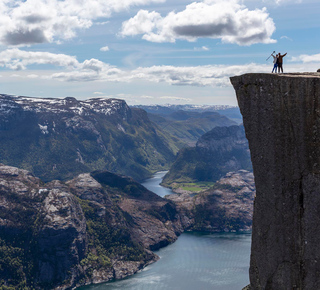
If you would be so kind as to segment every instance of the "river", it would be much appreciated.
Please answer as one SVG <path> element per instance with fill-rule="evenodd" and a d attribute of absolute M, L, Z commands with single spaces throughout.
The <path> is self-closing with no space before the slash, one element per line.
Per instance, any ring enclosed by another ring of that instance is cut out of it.
<path fill-rule="evenodd" d="M 142 271 L 132 276 L 122 280 L 102 284 L 83 287 L 80 289 L 93 290 L 240 290 L 249 283 L 248 273 L 249 265 L 251 238 L 251 233 L 243 233 L 239 234 L 235 233 L 208 234 L 194 233 L 183 233 L 176 242 L 155 252 L 162 258 L 159 261 L 147 267 Z M 142 183 L 145 187 L 161 196 L 174 193 L 170 190 L 159 185 L 166 172 L 158 172 L 154 177 Z"/>

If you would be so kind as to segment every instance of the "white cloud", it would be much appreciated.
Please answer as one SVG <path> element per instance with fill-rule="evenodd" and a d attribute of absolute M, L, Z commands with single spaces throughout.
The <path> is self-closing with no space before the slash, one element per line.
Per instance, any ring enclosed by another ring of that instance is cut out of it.
<path fill-rule="evenodd" d="M 55 54 L 47 52 L 32 52 L 21 50 L 17 48 L 13 48 L 0 52 L 0 67 L 6 67 L 11 69 L 18 70 L 26 69 L 26 66 L 36 64 L 47 64 L 65 67 L 77 67 L 79 64 L 74 56 L 70 56 L 63 54 Z"/>
<path fill-rule="evenodd" d="M 142 79 L 154 82 L 165 82 L 172 85 L 208 86 L 227 86 L 230 84 L 229 77 L 234 75 L 238 75 L 249 72 L 269 72 L 269 66 L 253 64 L 247 65 L 235 65 L 231 66 L 223 65 L 212 65 L 189 67 L 161 66 L 143 67 L 132 70 L 128 79 Z"/>
<path fill-rule="evenodd" d="M 68 81 L 92 81 L 102 79 L 113 81 L 117 81 L 123 73 L 120 69 L 93 58 L 85 61 L 83 63 L 79 63 L 76 57 L 63 54 L 55 54 L 47 52 L 32 52 L 21 50 L 17 48 L 13 48 L 0 52 L 0 67 L 4 67 L 15 70 L 24 70 L 31 65 L 53 65 L 59 67 L 63 67 L 67 70 L 52 74 L 52 78 Z"/>
<path fill-rule="evenodd" d="M 158 83 L 166 83 L 170 85 L 185 86 L 195 86 L 202 87 L 206 86 L 215 87 L 227 87 L 231 85 L 228 77 L 248 73 L 271 73 L 272 65 L 263 65 L 254 63 L 239 65 L 215 65 L 193 66 L 170 66 L 166 65 L 145 67 L 140 67 L 130 70 L 123 70 L 94 58 L 80 62 L 74 57 L 62 54 L 56 54 L 45 52 L 28 52 L 15 48 L 0 52 L 0 66 L 12 69 L 25 68 L 32 65 L 53 65 L 57 66 L 56 71 L 49 71 L 44 75 L 31 73 L 15 75 L 20 77 L 50 79 L 59 80 L 65 82 L 84 82 L 97 81 L 106 82 L 129 83 L 137 81 L 144 81 Z M 285 64 L 285 72 L 309 71 L 316 71 L 317 67 L 320 62 L 320 53 L 313 55 L 301 55 L 297 57 L 293 57 L 291 61 L 301 62 L 301 64 Z M 94 94 L 101 94 L 97 92 Z"/>
<path fill-rule="evenodd" d="M 235 43 L 239 45 L 250 45 L 256 43 L 272 43 L 277 42 L 270 38 L 275 30 L 275 25 L 265 8 L 261 9 L 249 10 L 243 5 L 239 4 L 239 0 L 228 0 L 224 1 L 212 0 L 205 0 L 202 2 L 194 2 L 186 6 L 185 10 L 178 12 L 170 12 L 167 16 L 163 17 L 155 11 L 151 12 L 145 10 L 141 10 L 132 18 L 122 23 L 121 36 L 133 36 L 141 34 L 143 39 L 153 42 L 174 42 L 178 39 L 183 39 L 189 41 L 194 41 L 200 38 L 211 38 L 220 39 L 226 43 Z"/>
<path fill-rule="evenodd" d="M 274 0 L 275 3 L 280 5 L 281 4 L 288 3 L 292 4 L 293 3 L 302 3 L 302 0 Z"/>
<path fill-rule="evenodd" d="M 188 102 L 188 103 L 192 101 L 192 99 L 188 98 L 179 97 L 175 96 L 163 96 L 159 98 L 161 99 L 168 100 L 173 101 L 171 100 L 177 101 L 181 101 Z"/>
<path fill-rule="evenodd" d="M 85 29 L 92 26 L 94 20 L 109 17 L 115 12 L 119 12 L 133 6 L 164 2 L 166 0 L 92 0 L 88 1 L 82 0 L 29 0 L 25 1 L 21 0 L 14 1 L 2 0 L 0 3 L 0 44 L 13 46 L 28 45 L 57 41 L 60 39 L 69 39 L 75 37 L 77 29 Z"/>
<path fill-rule="evenodd" d="M 320 54 L 308 55 L 304 54 L 302 55 L 301 55 L 297 57 L 293 57 L 292 56 L 291 61 L 299 62 L 300 61 L 304 63 L 316 62 L 320 62 Z"/>
<path fill-rule="evenodd" d="M 281 36 L 280 39 L 285 39 L 291 41 L 293 40 L 289 37 L 287 36 Z"/>
<path fill-rule="evenodd" d="M 102 47 L 101 46 L 100 51 L 104 51 L 105 52 L 110 50 L 108 46 L 103 46 L 105 47 Z"/>
<path fill-rule="evenodd" d="M 141 80 L 158 83 L 163 82 L 173 85 L 208 86 L 224 86 L 229 84 L 228 77 L 235 74 L 239 74 L 247 72 L 258 72 L 262 70 L 262 66 L 256 65 L 231 66 L 215 65 L 181 67 L 169 66 L 161 66 L 141 67 L 131 70 L 123 70 L 94 58 L 85 60 L 81 63 L 73 56 L 43 52 L 25 51 L 17 48 L 13 48 L 0 52 L 0 66 L 15 70 L 24 70 L 33 65 L 55 65 L 60 70 L 49 75 L 43 76 L 39 75 L 38 78 L 54 79 L 62 81 L 84 82 L 93 81 L 122 82 L 132 82 L 137 80 Z M 33 74 L 34 79 L 37 75 Z"/>
<path fill-rule="evenodd" d="M 152 82 L 165 82 L 172 85 L 210 86 L 224 86 L 229 84 L 228 77 L 235 74 L 239 74 L 247 72 L 256 72 L 261 71 L 261 66 L 253 65 L 245 66 L 213 66 L 213 65 L 189 67 L 161 66 L 141 67 L 131 70 L 122 70 L 94 58 L 86 60 L 81 63 L 75 57 L 62 54 L 55 54 L 47 52 L 29 52 L 15 48 L 0 52 L 0 66 L 15 70 L 25 69 L 31 65 L 54 65 L 65 69 L 54 73 L 48 78 L 64 81 L 84 82 L 91 81 L 131 82 L 137 80 L 144 80 Z"/>
<path fill-rule="evenodd" d="M 35 74 L 30 74 L 26 76 L 29 77 L 27 78 L 34 79 L 39 78 L 39 75 Z"/>
<path fill-rule="evenodd" d="M 207 46 L 203 46 L 201 47 L 194 47 L 194 50 L 197 51 L 209 51 L 209 48 Z"/>

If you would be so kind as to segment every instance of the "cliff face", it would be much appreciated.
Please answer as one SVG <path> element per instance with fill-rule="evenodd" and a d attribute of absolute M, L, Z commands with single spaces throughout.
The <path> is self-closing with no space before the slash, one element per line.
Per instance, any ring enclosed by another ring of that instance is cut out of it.
<path fill-rule="evenodd" d="M 256 195 L 254 208 L 252 242 L 250 270 L 251 289 L 320 289 L 320 249 L 319 245 L 320 241 L 320 130 L 320 73 L 305 73 L 303 74 L 247 74 L 240 76 L 232 77 L 231 81 L 236 91 L 238 102 L 242 115 L 251 153 L 256 187 Z"/>
<path fill-rule="evenodd" d="M 135 273 L 147 265 L 157 260 L 158 256 L 150 251 L 174 242 L 179 234 L 183 231 L 179 216 L 173 203 L 161 198 L 130 178 L 117 175 L 104 171 L 82 174 L 67 182 L 55 181 L 45 184 L 28 171 L 0 164 L 0 288 L 7 286 L 16 289 L 70 289 L 76 286 L 122 278 Z"/>
<path fill-rule="evenodd" d="M 253 203 L 255 192 L 254 178 L 252 172 L 244 170 L 240 170 L 236 172 L 229 172 L 214 184 L 210 189 L 197 193 L 191 191 L 181 190 L 176 194 L 167 195 L 165 198 L 172 201 L 176 204 L 179 215 L 180 215 L 181 223 L 186 230 L 208 232 L 238 231 L 251 230 L 252 222 Z"/>

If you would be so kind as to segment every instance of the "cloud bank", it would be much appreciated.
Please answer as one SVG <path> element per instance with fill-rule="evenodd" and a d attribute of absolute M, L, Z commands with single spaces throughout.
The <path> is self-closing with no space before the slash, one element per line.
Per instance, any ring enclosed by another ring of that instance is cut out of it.
<path fill-rule="evenodd" d="M 141 67 L 131 70 L 126 70 L 115 67 L 94 58 L 80 62 L 73 56 L 62 54 L 55 54 L 47 52 L 34 52 L 26 51 L 16 48 L 4 50 L 0 54 L 0 67 L 5 67 L 14 70 L 25 70 L 29 66 L 45 65 L 54 66 L 57 71 L 45 76 L 45 78 L 53 79 L 68 82 L 88 82 L 92 81 L 115 82 L 120 82 L 129 83 L 139 80 L 159 83 L 162 82 L 172 85 L 186 86 L 230 86 L 229 77 L 236 74 L 240 74 L 248 72 L 254 72 L 269 71 L 269 67 L 255 64 L 243 65 L 235 65 L 231 66 L 223 65 L 187 66 L 181 67 L 164 65 L 160 66 Z M 41 75 L 32 74 L 32 78 L 41 78 Z"/>
<path fill-rule="evenodd" d="M 167 16 L 163 17 L 157 12 L 153 11 L 141 10 L 133 17 L 122 24 L 121 36 L 131 36 L 142 35 L 142 38 L 148 41 L 161 43 L 162 42 L 174 42 L 178 39 L 190 41 L 194 41 L 200 38 L 207 38 L 220 39 L 225 43 L 234 43 L 240 45 L 249 45 L 257 43 L 272 43 L 277 42 L 271 37 L 275 29 L 275 24 L 267 12 L 266 8 L 261 9 L 249 10 L 237 0 L 228 0 L 224 1 L 212 0 L 205 0 L 202 2 L 194 2 L 189 5 L 182 12 L 170 12 Z"/>
<path fill-rule="evenodd" d="M 231 85 L 228 77 L 248 73 L 271 72 L 272 65 L 270 65 L 252 63 L 240 65 L 212 65 L 190 66 L 179 66 L 161 65 L 146 67 L 139 67 L 131 70 L 121 69 L 93 58 L 79 62 L 76 57 L 63 54 L 55 54 L 47 52 L 29 52 L 16 48 L 4 50 L 0 54 L 0 67 L 5 67 L 14 70 L 24 70 L 31 66 L 47 65 L 55 67 L 55 70 L 51 70 L 44 76 L 34 74 L 30 74 L 28 78 L 41 78 L 52 79 L 67 82 L 90 82 L 94 81 L 131 83 L 137 81 L 145 81 L 157 83 L 166 83 L 170 85 L 185 86 L 195 86 L 202 87 L 206 86 L 217 87 L 226 87 Z M 285 65 L 285 71 L 295 72 L 298 71 L 315 71 L 313 66 L 317 67 L 320 62 L 320 53 L 313 55 L 302 55 L 291 58 L 291 62 L 298 62 L 298 64 L 293 64 Z"/>
<path fill-rule="evenodd" d="M 162 3 L 166 0 L 89 0 L 91 1 L 83 0 L 18 0 L 13 1 L 3 0 L 0 3 L 0 44 L 10 46 L 16 46 L 37 44 L 51 42 L 61 39 L 69 39 L 75 37 L 77 30 L 88 28 L 93 25 L 93 21 L 98 19 L 111 17 L 112 13 L 121 11 L 137 5 L 146 5 L 154 3 Z"/>
<path fill-rule="evenodd" d="M 320 62 L 320 54 L 316 54 L 312 55 L 302 54 L 304 55 L 301 55 L 297 57 L 293 57 L 292 56 L 291 61 L 302 61 L 303 63 Z"/>

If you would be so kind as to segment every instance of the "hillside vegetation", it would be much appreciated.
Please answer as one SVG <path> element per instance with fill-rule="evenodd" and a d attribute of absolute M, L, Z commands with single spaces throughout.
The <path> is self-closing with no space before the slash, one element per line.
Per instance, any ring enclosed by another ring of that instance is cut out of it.
<path fill-rule="evenodd" d="M 148 113 L 149 119 L 159 126 L 166 134 L 173 137 L 178 143 L 177 143 L 180 148 L 188 146 L 194 146 L 200 137 L 215 127 L 220 126 L 227 126 L 236 125 L 236 123 L 221 113 L 209 111 L 197 110 L 181 110 L 179 106 L 175 109 L 171 107 L 151 106 L 138 106 L 145 109 Z M 229 111 L 229 115 L 233 115 Z M 224 112 L 228 110 L 221 110 Z"/>
<path fill-rule="evenodd" d="M 0 95 L 0 162 L 9 165 L 29 170 L 44 181 L 49 181 L 55 179 L 65 180 L 73 177 L 80 173 L 106 169 L 113 172 L 128 175 L 138 180 L 142 180 L 150 176 L 153 172 L 169 168 L 178 149 L 175 142 L 170 136 L 165 134 L 154 124 L 150 121 L 145 111 L 136 108 L 130 109 L 124 101 L 113 99 L 92 99 L 85 101 L 78 101 L 74 98 L 56 99 L 41 99 Z"/>
<path fill-rule="evenodd" d="M 252 169 L 250 154 L 248 145 L 243 126 L 231 126 L 229 127 L 216 127 L 201 137 L 194 148 L 182 148 L 179 152 L 176 160 L 163 180 L 163 185 L 175 188 L 185 186 L 184 183 L 203 182 L 215 182 L 227 173 L 231 171 L 236 171 L 242 169 L 251 171 Z"/>

